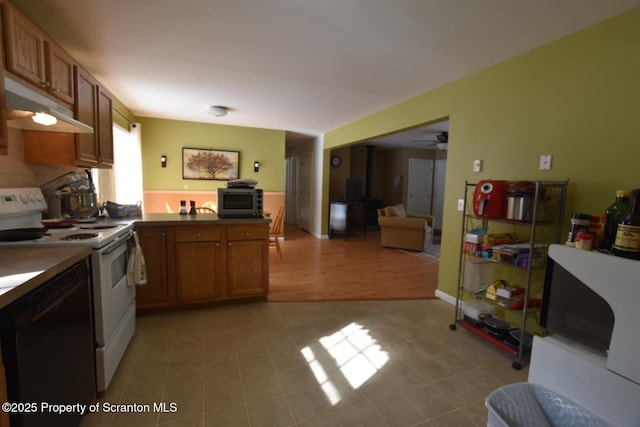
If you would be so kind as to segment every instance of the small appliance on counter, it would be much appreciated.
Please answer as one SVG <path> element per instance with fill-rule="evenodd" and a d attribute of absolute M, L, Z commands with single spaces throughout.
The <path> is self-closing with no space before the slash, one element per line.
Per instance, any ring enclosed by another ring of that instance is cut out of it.
<path fill-rule="evenodd" d="M 227 182 L 227 188 L 218 188 L 217 192 L 218 200 L 218 216 L 221 218 L 263 218 L 263 190 L 255 188 L 257 181 L 249 179 L 240 179 Z"/>
<path fill-rule="evenodd" d="M 99 209 L 94 185 L 92 180 L 90 170 L 85 171 L 86 176 L 82 177 L 78 172 L 69 172 L 48 182 L 41 186 L 41 189 L 47 202 L 48 209 L 46 215 L 47 218 L 54 219 L 65 217 L 75 217 L 78 222 L 93 222 Z"/>

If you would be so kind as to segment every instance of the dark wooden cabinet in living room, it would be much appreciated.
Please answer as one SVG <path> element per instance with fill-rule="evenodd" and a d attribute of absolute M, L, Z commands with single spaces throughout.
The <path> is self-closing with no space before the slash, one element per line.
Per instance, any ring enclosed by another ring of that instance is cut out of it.
<path fill-rule="evenodd" d="M 333 237 L 336 232 L 344 235 L 345 240 L 347 240 L 350 234 L 355 230 L 360 230 L 366 234 L 367 228 L 365 213 L 365 205 L 361 202 L 354 201 L 352 202 L 332 202 L 330 205 L 330 215 L 329 238 Z"/>

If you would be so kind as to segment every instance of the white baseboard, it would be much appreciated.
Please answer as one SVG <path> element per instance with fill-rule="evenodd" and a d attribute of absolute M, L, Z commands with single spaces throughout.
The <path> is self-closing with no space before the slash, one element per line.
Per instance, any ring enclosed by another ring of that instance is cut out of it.
<path fill-rule="evenodd" d="M 456 298 L 442 291 L 438 290 L 436 290 L 435 295 L 442 300 L 451 304 L 451 305 L 455 305 L 456 303 Z"/>

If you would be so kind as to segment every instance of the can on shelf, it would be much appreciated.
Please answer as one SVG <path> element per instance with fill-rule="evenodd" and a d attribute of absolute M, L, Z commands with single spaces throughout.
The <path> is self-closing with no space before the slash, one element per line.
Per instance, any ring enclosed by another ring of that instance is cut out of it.
<path fill-rule="evenodd" d="M 591 215 L 580 213 L 573 213 L 571 217 L 571 225 L 567 240 L 566 245 L 571 246 L 575 246 L 575 241 L 578 233 L 583 232 L 588 233 L 591 221 Z"/>
<path fill-rule="evenodd" d="M 586 232 L 578 232 L 575 239 L 575 246 L 576 248 L 589 251 L 592 250 L 593 244 L 593 234 Z"/>

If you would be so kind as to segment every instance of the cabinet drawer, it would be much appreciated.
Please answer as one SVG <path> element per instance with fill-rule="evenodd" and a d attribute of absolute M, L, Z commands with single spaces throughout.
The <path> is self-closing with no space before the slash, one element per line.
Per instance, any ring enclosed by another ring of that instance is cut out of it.
<path fill-rule="evenodd" d="M 227 234 L 228 240 L 244 240 L 267 239 L 268 237 L 268 228 L 240 228 L 238 229 L 228 229 Z"/>
<path fill-rule="evenodd" d="M 221 231 L 216 229 L 209 229 L 187 228 L 182 229 L 176 229 L 176 242 L 186 242 L 209 241 L 217 241 L 221 240 Z"/>

